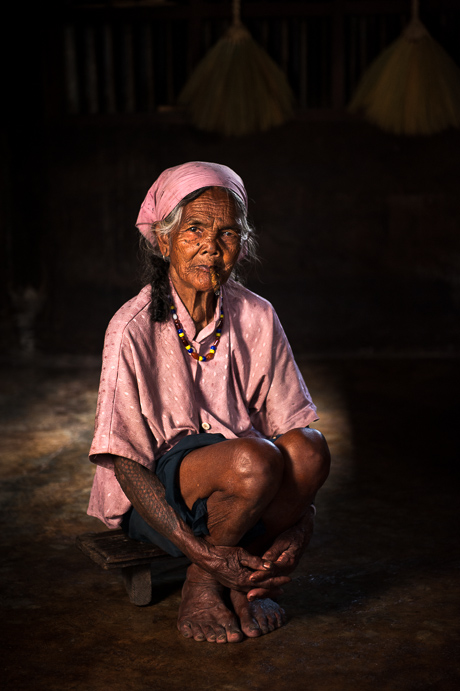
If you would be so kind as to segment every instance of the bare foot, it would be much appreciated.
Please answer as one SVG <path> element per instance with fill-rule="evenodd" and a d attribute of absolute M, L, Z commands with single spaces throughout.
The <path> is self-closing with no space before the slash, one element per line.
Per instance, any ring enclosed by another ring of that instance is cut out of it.
<path fill-rule="evenodd" d="M 230 596 L 235 612 L 239 619 L 241 628 L 245 635 L 249 637 L 257 637 L 269 633 L 282 626 L 286 623 L 286 616 L 284 610 L 275 602 L 269 598 L 261 599 L 257 598 L 249 602 L 245 593 L 231 589 Z"/>
<path fill-rule="evenodd" d="M 233 643 L 241 641 L 244 637 L 235 617 L 227 608 L 223 601 L 224 587 L 196 565 L 192 564 L 187 571 L 187 577 L 182 590 L 182 599 L 179 611 L 177 626 L 182 635 L 187 638 L 193 638 L 197 641 L 204 641 L 222 643 Z"/>

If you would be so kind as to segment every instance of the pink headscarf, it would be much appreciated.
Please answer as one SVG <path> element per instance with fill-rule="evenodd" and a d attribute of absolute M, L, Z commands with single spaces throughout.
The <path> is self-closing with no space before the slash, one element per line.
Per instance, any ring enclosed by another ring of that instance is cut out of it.
<path fill-rule="evenodd" d="M 248 204 L 247 195 L 242 179 L 232 170 L 227 166 L 214 163 L 196 161 L 187 163 L 167 169 L 161 174 L 149 190 L 141 206 L 136 225 L 141 233 L 151 242 L 155 245 L 155 237 L 151 228 L 154 223 L 165 219 L 168 215 L 186 195 L 202 187 L 214 186 L 227 188 L 238 194 L 247 209 Z"/>

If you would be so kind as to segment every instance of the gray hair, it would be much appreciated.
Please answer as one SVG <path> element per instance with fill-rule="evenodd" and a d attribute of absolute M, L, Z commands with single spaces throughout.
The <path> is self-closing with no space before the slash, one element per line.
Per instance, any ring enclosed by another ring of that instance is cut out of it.
<path fill-rule="evenodd" d="M 232 198 L 235 204 L 236 214 L 236 219 L 241 235 L 241 245 L 242 249 L 238 263 L 239 264 L 243 261 L 251 263 L 255 263 L 258 259 L 257 254 L 257 242 L 254 229 L 247 217 L 246 207 L 241 199 L 234 191 L 227 188 L 221 188 Z M 181 200 L 165 219 L 154 224 L 152 230 L 166 238 L 170 238 L 180 225 L 184 209 L 187 204 L 196 199 L 211 187 L 202 187 L 190 193 Z M 154 244 L 149 242 L 151 253 L 158 257 L 162 256 L 155 238 Z M 232 277 L 238 279 L 238 271 L 235 266 Z"/>

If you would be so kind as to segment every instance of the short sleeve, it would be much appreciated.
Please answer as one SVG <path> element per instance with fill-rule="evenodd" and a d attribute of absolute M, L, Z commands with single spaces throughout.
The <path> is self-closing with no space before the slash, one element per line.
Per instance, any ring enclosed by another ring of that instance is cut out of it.
<path fill-rule="evenodd" d="M 108 328 L 105 341 L 94 436 L 90 452 L 90 459 L 97 464 L 111 469 L 113 463 L 113 456 L 121 456 L 135 461 L 150 469 L 154 469 L 154 455 L 156 443 L 147 420 L 142 412 L 135 361 L 133 354 L 133 345 L 128 328 L 123 329 L 121 334 L 117 332 L 117 323 L 111 323 Z"/>
<path fill-rule="evenodd" d="M 266 436 L 270 437 L 282 434 L 294 428 L 307 426 L 318 418 L 316 412 L 316 407 L 313 403 L 309 392 L 297 365 L 290 345 L 276 313 L 272 307 L 272 327 L 271 358 L 265 373 L 266 386 L 261 388 L 261 392 L 265 389 L 266 395 L 260 398 L 251 411 L 251 416 L 254 426 Z"/>

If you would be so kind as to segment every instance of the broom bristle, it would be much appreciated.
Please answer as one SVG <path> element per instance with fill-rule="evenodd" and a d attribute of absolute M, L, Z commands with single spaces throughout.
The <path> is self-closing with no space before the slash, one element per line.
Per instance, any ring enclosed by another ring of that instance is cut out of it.
<path fill-rule="evenodd" d="M 351 112 L 362 111 L 366 118 L 383 129 L 392 133 L 414 135 L 435 133 L 451 127 L 460 127 L 460 70 L 439 44 L 427 33 L 418 40 L 410 40 L 404 35 L 391 44 L 370 66 L 363 76 L 349 106 Z"/>
<path fill-rule="evenodd" d="M 284 122 L 292 115 L 294 99 L 290 88 L 282 71 L 252 38 L 247 30 L 239 28 L 237 37 L 232 30 L 219 40 L 199 64 L 179 96 L 178 103 L 187 109 L 193 123 L 198 129 L 235 136 L 240 136 L 261 131 L 265 131 Z"/>

